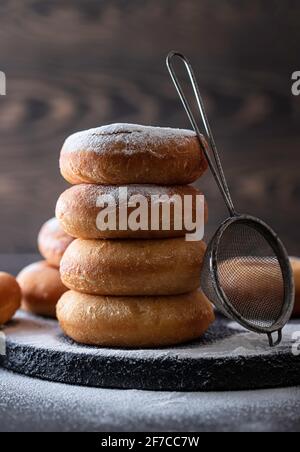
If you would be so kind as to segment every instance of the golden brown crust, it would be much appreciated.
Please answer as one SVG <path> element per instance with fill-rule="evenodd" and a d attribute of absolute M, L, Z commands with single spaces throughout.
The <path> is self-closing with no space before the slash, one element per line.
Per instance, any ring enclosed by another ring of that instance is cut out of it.
<path fill-rule="evenodd" d="M 22 309 L 35 314 L 48 317 L 56 318 L 56 306 L 57 302 L 60 298 L 67 290 L 61 281 L 60 275 L 58 270 L 47 263 L 48 262 L 43 261 L 30 265 L 22 270 L 17 279 L 22 289 L 23 296 L 22 301 Z"/>
<path fill-rule="evenodd" d="M 206 246 L 203 242 L 188 242 L 183 239 L 150 240 L 85 240 L 77 239 L 68 248 L 62 260 L 60 270 L 63 283 L 71 290 L 94 295 L 134 296 L 170 295 L 187 293 L 197 289 L 200 284 L 200 277 Z"/>
<path fill-rule="evenodd" d="M 92 185 L 82 184 L 83 185 L 74 186 L 64 192 L 59 199 L 56 208 L 56 216 L 65 232 L 74 237 L 85 239 L 153 239 L 183 237 L 187 233 L 193 231 L 187 231 L 184 227 L 184 220 L 182 230 L 175 230 L 174 223 L 174 210 L 172 207 L 170 230 L 164 231 L 162 227 L 162 209 L 160 209 L 159 227 L 158 231 L 151 231 L 151 196 L 168 196 L 171 200 L 174 196 L 182 198 L 182 219 L 183 217 L 184 205 L 183 201 L 185 195 L 193 198 L 192 209 L 191 213 L 193 220 L 196 215 L 196 197 L 202 193 L 191 186 L 173 186 L 171 187 L 151 185 L 131 185 L 127 187 L 128 194 L 128 198 L 137 195 L 142 195 L 147 199 L 149 207 L 148 212 L 148 230 L 131 231 L 129 228 L 127 231 L 102 231 L 97 228 L 97 217 L 102 208 L 96 206 L 100 196 L 107 195 L 112 196 L 116 204 L 116 208 L 117 224 L 119 224 L 119 187 L 115 186 Z M 208 215 L 207 205 L 205 202 L 205 221 L 207 221 Z M 129 207 L 127 218 L 136 209 Z M 168 203 L 164 202 L 164 206 L 172 206 L 172 200 Z"/>
<path fill-rule="evenodd" d="M 50 265 L 59 268 L 62 256 L 67 248 L 74 239 L 63 230 L 60 225 L 59 221 L 55 217 L 45 223 L 41 229 L 38 238 L 38 244 L 39 250 L 41 254 L 48 263 Z"/>
<path fill-rule="evenodd" d="M 61 151 L 60 166 L 63 177 L 72 184 L 89 183 L 93 184 L 114 185 L 137 184 L 182 185 L 193 183 L 207 170 L 207 162 L 197 137 L 193 132 L 184 130 L 141 126 L 128 124 L 114 124 L 77 133 L 67 139 Z"/>
<path fill-rule="evenodd" d="M 300 259 L 295 258 L 291 258 L 291 263 L 294 275 L 295 287 L 295 303 L 293 315 L 295 317 L 300 317 Z"/>
<path fill-rule="evenodd" d="M 86 295 L 71 291 L 64 294 L 57 305 L 57 316 L 64 333 L 77 342 L 89 345 L 112 347 L 152 347 L 172 345 L 185 342 L 199 338 L 208 328 L 214 320 L 214 314 L 212 306 L 202 293 L 196 292 L 179 296 L 161 297 L 103 297 Z"/>
<path fill-rule="evenodd" d="M 6 324 L 7 322 L 11 320 L 15 313 L 20 307 L 21 303 L 21 290 L 19 285 L 14 277 L 9 274 L 0 271 L 0 325 Z"/>

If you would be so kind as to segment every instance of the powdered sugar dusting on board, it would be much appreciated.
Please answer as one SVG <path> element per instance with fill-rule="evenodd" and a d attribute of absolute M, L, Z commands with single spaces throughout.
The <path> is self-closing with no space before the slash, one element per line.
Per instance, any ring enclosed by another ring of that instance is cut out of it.
<path fill-rule="evenodd" d="M 25 314 L 18 313 L 13 323 L 4 328 L 7 339 L 7 357 L 0 361 L 0 366 L 16 372 L 54 381 L 85 386 L 165 390 L 203 390 L 246 389 L 299 385 L 300 377 L 299 360 L 292 352 L 296 344 L 293 340 L 294 333 L 299 330 L 299 321 L 292 322 L 285 328 L 283 341 L 278 348 L 270 348 L 266 337 L 247 332 L 236 324 L 219 317 L 203 337 L 197 341 L 179 346 L 157 349 L 115 349 L 92 347 L 77 344 L 63 336 L 57 322 L 44 320 Z"/>
<path fill-rule="evenodd" d="M 270 349 L 264 336 L 249 332 L 234 322 L 222 321 L 217 321 L 203 337 L 197 341 L 167 348 L 155 349 L 126 349 L 89 347 L 64 340 L 61 331 L 57 322 L 53 320 L 48 320 L 25 313 L 19 312 L 16 317 L 16 322 L 4 329 L 9 343 L 16 343 L 40 349 L 53 350 L 62 353 L 68 353 L 98 355 L 112 357 L 143 359 L 153 359 L 171 357 L 197 359 L 207 357 L 225 357 L 229 359 L 239 356 L 245 357 L 267 355 L 281 353 L 291 353 L 293 332 L 299 331 L 299 322 L 291 322 L 286 326 L 283 341 L 277 348 Z"/>
<path fill-rule="evenodd" d="M 111 152 L 111 146 L 115 144 L 119 151 L 130 153 L 141 151 L 155 152 L 157 148 L 164 146 L 169 146 L 173 143 L 183 148 L 189 145 L 191 139 L 196 137 L 195 132 L 186 129 L 166 128 L 129 124 L 119 124 L 117 123 L 76 133 L 67 138 L 63 147 L 63 152 L 88 151 L 99 153 L 104 153 L 110 147 L 109 151 Z"/>

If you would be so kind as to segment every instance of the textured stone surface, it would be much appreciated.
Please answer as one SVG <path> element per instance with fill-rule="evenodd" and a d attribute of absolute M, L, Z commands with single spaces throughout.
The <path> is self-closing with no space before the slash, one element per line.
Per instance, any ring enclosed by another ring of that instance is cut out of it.
<path fill-rule="evenodd" d="M 0 358 L 0 362 L 4 368 L 30 376 L 68 384 L 112 388 L 180 391 L 199 391 L 253 389 L 300 385 L 300 357 L 292 354 L 292 336 L 295 331 L 300 330 L 300 322 L 292 322 L 285 330 L 283 343 L 275 349 L 270 349 L 266 337 L 247 332 L 234 323 L 220 318 L 200 341 L 172 348 L 144 350 L 138 349 L 103 349 L 75 344 L 62 335 L 56 321 L 46 320 L 20 313 L 14 322 L 5 329 L 7 337 L 7 357 Z"/>

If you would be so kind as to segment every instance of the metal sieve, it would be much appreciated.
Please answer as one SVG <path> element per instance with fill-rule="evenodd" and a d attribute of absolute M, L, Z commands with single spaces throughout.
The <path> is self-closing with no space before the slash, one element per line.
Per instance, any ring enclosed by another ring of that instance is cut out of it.
<path fill-rule="evenodd" d="M 294 300 L 294 281 L 289 258 L 283 244 L 273 230 L 261 220 L 248 215 L 241 215 L 236 212 L 234 206 L 219 155 L 192 67 L 185 56 L 177 52 L 171 52 L 167 58 L 167 66 L 178 93 L 194 130 L 202 146 L 210 168 L 230 213 L 230 217 L 224 221 L 210 242 L 205 257 L 201 280 L 202 289 L 206 295 L 224 315 L 237 322 L 248 330 L 261 334 L 267 334 L 271 347 L 279 345 L 282 339 L 282 330 L 290 318 L 293 310 Z M 173 61 L 176 57 L 183 62 L 187 70 L 206 133 L 206 141 L 201 133 L 190 106 L 174 69 Z M 278 338 L 273 338 L 274 333 L 278 334 Z"/>

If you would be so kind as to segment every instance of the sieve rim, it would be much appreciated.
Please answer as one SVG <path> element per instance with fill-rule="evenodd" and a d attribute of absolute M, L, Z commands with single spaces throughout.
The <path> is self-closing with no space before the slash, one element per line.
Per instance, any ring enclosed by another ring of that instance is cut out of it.
<path fill-rule="evenodd" d="M 251 331 L 262 334 L 270 334 L 282 330 L 291 317 L 293 311 L 295 299 L 295 287 L 292 269 L 289 256 L 281 240 L 271 227 L 261 220 L 253 216 L 244 214 L 231 217 L 225 220 L 221 225 L 217 231 L 211 242 L 209 262 L 213 286 L 223 310 L 227 313 L 228 316 Z M 220 283 L 218 271 L 218 261 L 217 256 L 220 242 L 224 233 L 233 223 L 245 223 L 252 227 L 262 234 L 273 250 L 277 258 L 280 265 L 284 281 L 284 301 L 282 307 L 281 314 L 270 327 L 265 327 L 255 326 L 244 318 L 234 307 L 230 302 L 223 289 Z"/>

